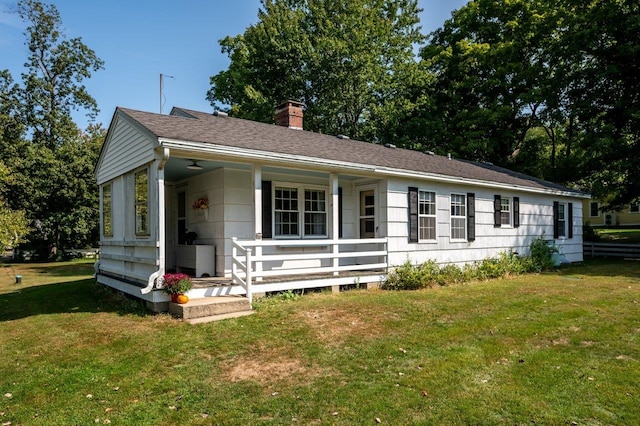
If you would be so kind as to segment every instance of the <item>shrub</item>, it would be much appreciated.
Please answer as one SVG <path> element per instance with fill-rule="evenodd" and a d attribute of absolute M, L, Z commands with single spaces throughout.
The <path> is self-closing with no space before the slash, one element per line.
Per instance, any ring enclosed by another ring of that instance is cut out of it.
<path fill-rule="evenodd" d="M 497 257 L 492 257 L 460 267 L 454 264 L 440 266 L 433 260 L 429 260 L 421 264 L 415 265 L 409 260 L 392 270 L 381 287 L 388 290 L 414 290 L 438 285 L 442 286 L 455 283 L 462 283 L 476 280 L 480 281 L 546 270 L 553 266 L 552 254 L 557 252 L 557 247 L 548 244 L 542 236 L 532 242 L 530 256 L 521 256 L 512 252 L 500 252 Z"/>
<path fill-rule="evenodd" d="M 432 259 L 419 265 L 414 265 L 408 259 L 405 263 L 393 269 L 381 287 L 388 290 L 412 290 L 429 287 L 436 282 L 439 271 L 439 267 Z"/>
<path fill-rule="evenodd" d="M 583 226 L 583 240 L 585 241 L 596 242 L 600 240 L 600 238 L 598 234 L 595 230 L 591 225 L 590 222 L 586 222 Z"/>
<path fill-rule="evenodd" d="M 552 269 L 554 265 L 553 259 L 553 255 L 559 251 L 552 241 L 545 240 L 543 235 L 542 235 L 531 242 L 530 249 L 530 253 L 529 255 L 531 263 L 530 267 L 532 272 L 539 272 Z"/>

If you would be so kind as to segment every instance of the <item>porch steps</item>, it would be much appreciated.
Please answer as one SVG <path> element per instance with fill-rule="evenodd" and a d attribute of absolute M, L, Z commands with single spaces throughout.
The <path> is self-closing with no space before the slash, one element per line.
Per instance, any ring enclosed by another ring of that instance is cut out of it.
<path fill-rule="evenodd" d="M 249 315 L 253 313 L 249 301 L 246 297 L 238 296 L 219 296 L 215 297 L 207 297 L 194 299 L 190 299 L 188 303 L 184 304 L 169 303 L 169 311 L 172 315 L 192 324 L 197 324 Z"/>

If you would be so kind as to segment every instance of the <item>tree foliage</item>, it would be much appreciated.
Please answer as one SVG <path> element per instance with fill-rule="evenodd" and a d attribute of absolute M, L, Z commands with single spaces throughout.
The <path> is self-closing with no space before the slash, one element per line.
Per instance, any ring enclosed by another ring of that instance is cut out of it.
<path fill-rule="evenodd" d="M 103 66 L 103 62 L 78 38 L 66 39 L 61 29 L 62 23 L 56 7 L 32 0 L 23 0 L 18 3 L 17 13 L 28 24 L 25 34 L 29 54 L 22 76 L 22 84 L 16 84 L 7 70 L 0 72 L 0 119 L 3 125 L 0 135 L 0 160 L 8 167 L 13 178 L 0 187 L 1 194 L 12 210 L 24 211 L 33 228 L 28 240 L 46 257 L 57 250 L 77 245 L 86 245 L 97 239 L 98 215 L 98 190 L 93 177 L 93 170 L 105 132 L 100 126 L 91 126 L 82 133 L 70 117 L 73 110 L 85 110 L 90 118 L 98 112 L 96 102 L 87 92 L 81 82 Z"/>
<path fill-rule="evenodd" d="M 247 28 L 243 34 L 221 40 L 222 52 L 228 55 L 231 61 L 229 68 L 212 77 L 208 98 L 215 107 L 219 104 L 231 106 L 230 112 L 236 116 L 272 123 L 274 106 L 288 99 L 299 100 L 305 104 L 305 129 L 332 134 L 345 134 L 355 138 L 376 138 L 378 131 L 374 117 L 383 117 L 404 88 L 402 82 L 416 67 L 413 50 L 415 45 L 423 42 L 424 36 L 419 32 L 417 0 L 263 0 L 258 23 Z"/>
<path fill-rule="evenodd" d="M 27 220 L 23 211 L 15 211 L 6 206 L 1 196 L 0 199 L 0 252 L 7 248 L 17 246 L 22 240 L 29 230 Z M 0 161 L 0 185 L 6 185 L 12 178 L 7 167 Z"/>
<path fill-rule="evenodd" d="M 580 185 L 601 197 L 611 194 L 610 207 L 620 207 L 640 194 L 639 177 L 636 171 L 640 165 L 639 114 L 640 43 L 637 36 L 640 26 L 639 3 L 626 0 L 595 0 L 591 2 L 538 0 L 475 0 L 460 9 L 434 33 L 422 53 L 423 63 L 433 79 L 429 89 L 433 100 L 421 111 L 428 137 L 438 141 L 439 148 L 470 159 L 489 161 L 563 183 Z"/>

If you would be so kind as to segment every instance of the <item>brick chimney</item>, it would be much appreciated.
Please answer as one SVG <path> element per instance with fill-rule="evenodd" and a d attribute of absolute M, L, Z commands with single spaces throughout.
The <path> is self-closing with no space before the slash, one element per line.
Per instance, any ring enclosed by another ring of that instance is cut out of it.
<path fill-rule="evenodd" d="M 303 104 L 299 102 L 289 100 L 280 105 L 275 108 L 275 124 L 293 129 L 302 130 L 303 128 Z"/>

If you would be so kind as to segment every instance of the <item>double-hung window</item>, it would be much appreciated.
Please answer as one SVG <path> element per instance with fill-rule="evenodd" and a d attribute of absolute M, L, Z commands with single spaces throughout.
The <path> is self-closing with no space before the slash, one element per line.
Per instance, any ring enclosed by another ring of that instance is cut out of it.
<path fill-rule="evenodd" d="M 451 240 L 466 240 L 466 228 L 467 230 L 466 221 L 466 196 L 462 194 L 451 194 L 451 220 L 450 224 L 451 228 Z"/>
<path fill-rule="evenodd" d="M 564 203 L 558 203 L 558 213 L 557 217 L 558 235 L 561 239 L 562 238 L 566 237 L 567 233 L 566 232 L 566 204 Z"/>
<path fill-rule="evenodd" d="M 305 188 L 300 186 L 283 186 L 275 186 L 274 195 L 274 236 L 278 238 L 321 237 L 327 237 L 327 213 L 326 190 L 320 189 Z M 305 198 L 300 200 L 301 196 Z"/>
<path fill-rule="evenodd" d="M 134 197 L 135 201 L 135 231 L 136 235 L 149 235 L 148 212 L 148 200 L 149 196 L 148 175 L 147 169 L 145 169 L 135 173 Z"/>
<path fill-rule="evenodd" d="M 592 217 L 600 217 L 599 204 L 598 202 L 590 202 L 589 207 L 590 207 L 589 216 Z"/>
<path fill-rule="evenodd" d="M 298 200 L 298 189 L 291 187 L 275 187 L 274 209 L 275 223 L 275 236 L 280 237 L 295 237 L 300 236 Z"/>
<path fill-rule="evenodd" d="M 511 200 L 510 198 L 501 197 L 500 222 L 501 226 L 511 226 L 511 219 L 512 215 Z"/>
<path fill-rule="evenodd" d="M 436 196 L 435 192 L 419 190 L 418 209 L 418 217 L 419 241 L 436 241 Z"/>
<path fill-rule="evenodd" d="M 326 199 L 326 191 L 322 190 L 309 189 L 305 189 L 304 228 L 304 232 L 305 236 L 327 236 L 327 222 Z"/>
<path fill-rule="evenodd" d="M 640 203 L 631 203 L 629 206 L 629 212 L 632 213 L 640 213 Z"/>

